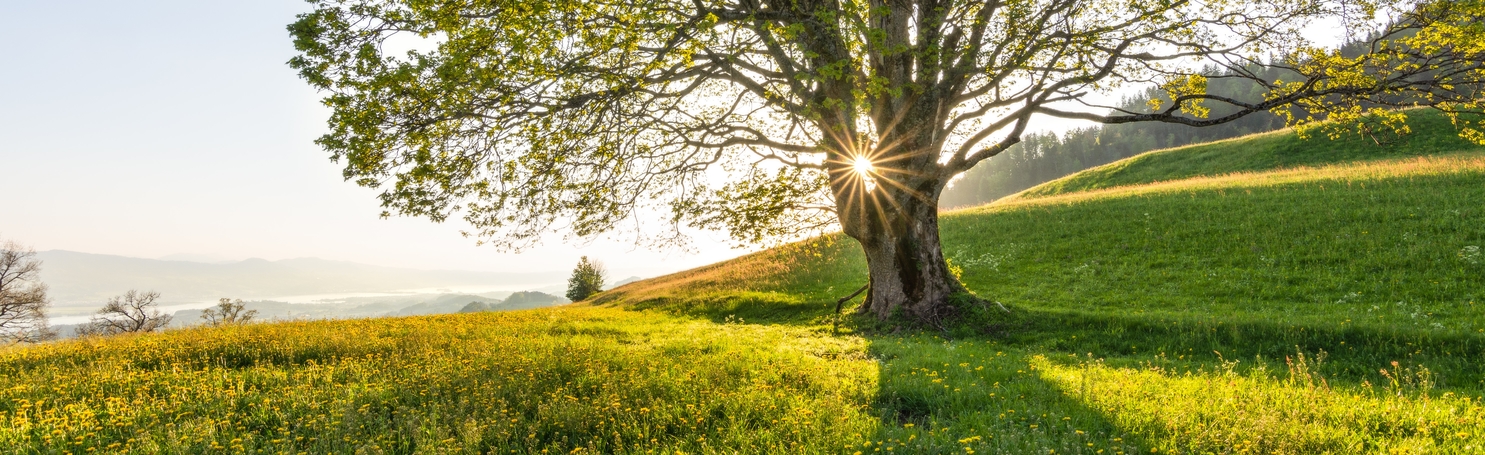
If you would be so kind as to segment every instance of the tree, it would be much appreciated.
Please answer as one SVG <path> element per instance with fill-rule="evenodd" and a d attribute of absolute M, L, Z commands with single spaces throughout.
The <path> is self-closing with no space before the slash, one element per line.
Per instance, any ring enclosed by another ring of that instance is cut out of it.
<path fill-rule="evenodd" d="M 567 298 L 574 302 L 582 301 L 595 294 L 602 291 L 605 284 L 605 270 L 602 264 L 596 261 L 591 261 L 584 255 L 573 271 L 568 283 Z"/>
<path fill-rule="evenodd" d="M 1377 109 L 1391 105 L 1428 105 L 1456 114 L 1480 112 L 1485 0 L 1160 0 L 625 0 L 476 1 L 314 0 L 316 9 L 289 26 L 300 54 L 289 62 L 308 83 L 327 93 L 330 131 L 317 141 L 358 185 L 382 188 L 383 215 L 423 216 L 438 222 L 459 215 L 473 227 L 464 233 L 511 250 L 529 246 L 558 224 L 580 238 L 638 225 L 636 241 L 658 244 L 683 241 L 683 227 L 726 230 L 740 243 L 796 238 L 836 226 L 862 246 L 871 284 L 863 310 L 884 318 L 899 311 L 932 322 L 954 313 L 948 297 L 965 289 L 948 271 L 939 240 L 937 200 L 950 178 L 1018 143 L 1039 115 L 1107 123 L 1159 122 L 1198 126 L 1216 125 L 1268 110 L 1286 116 L 1293 105 L 1348 124 L 1379 117 L 1384 128 L 1404 129 L 1402 114 Z M 1366 54 L 1350 58 L 1312 44 L 1301 32 L 1325 20 L 1338 20 L 1353 37 L 1373 36 Z M 1094 105 L 1092 94 L 1156 84 L 1170 101 L 1133 110 Z M 1263 88 L 1260 102 L 1207 94 L 1203 68 L 1217 68 L 1227 78 L 1247 78 Z M 1296 75 L 1292 80 L 1265 80 L 1251 68 L 1281 68 Z M 1474 117 L 1458 115 L 1463 133 L 1485 144 Z M 386 42 L 406 37 L 419 49 L 397 55 Z M 1289 124 L 1312 126 L 1313 117 L 1289 116 Z M 649 228 L 660 219 L 667 235 Z"/>
<path fill-rule="evenodd" d="M 203 311 L 201 319 L 205 320 L 207 325 L 214 327 L 229 325 L 244 324 L 250 321 L 259 312 L 256 310 L 251 310 L 244 312 L 244 304 L 240 299 L 234 300 L 227 298 L 220 298 L 218 304 L 213 308 L 209 308 Z"/>
<path fill-rule="evenodd" d="M 110 298 L 103 308 L 88 322 L 78 327 L 76 331 L 79 336 L 106 336 L 124 333 L 145 333 L 163 329 L 172 320 L 172 316 L 160 312 L 155 301 L 159 296 L 158 291 L 140 292 L 129 290 L 125 294 Z"/>
<path fill-rule="evenodd" d="M 51 338 L 54 334 L 49 327 L 47 316 L 49 301 L 46 292 L 48 287 L 37 279 L 41 268 L 41 262 L 35 258 L 35 251 L 12 241 L 0 242 L 0 341 L 21 342 L 34 342 Z"/>

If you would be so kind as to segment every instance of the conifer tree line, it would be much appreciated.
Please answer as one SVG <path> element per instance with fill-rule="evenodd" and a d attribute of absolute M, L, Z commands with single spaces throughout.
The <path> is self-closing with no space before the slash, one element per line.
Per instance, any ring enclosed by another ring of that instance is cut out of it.
<path fill-rule="evenodd" d="M 1228 123 L 1202 128 L 1173 123 L 1130 123 L 1076 128 L 1061 134 L 1046 132 L 1026 134 L 1022 141 L 1001 154 L 982 161 L 943 192 L 940 207 L 951 208 L 983 204 L 1080 171 L 1155 150 L 1213 141 L 1280 129 L 1286 127 L 1285 118 L 1270 112 L 1258 112 Z M 1211 71 L 1207 88 L 1211 93 L 1254 102 L 1263 100 L 1264 88 L 1246 78 L 1227 78 L 1223 73 Z M 1170 103 L 1165 91 L 1152 86 L 1138 95 L 1126 98 L 1117 107 L 1127 110 L 1135 110 L 1147 105 L 1151 99 Z M 1281 70 L 1254 67 L 1251 71 L 1263 73 L 1271 80 L 1283 77 Z M 1212 116 L 1221 116 L 1236 108 L 1228 106 L 1214 106 Z"/>
<path fill-rule="evenodd" d="M 1025 134 L 1021 142 L 1011 147 L 1001 154 L 980 162 L 946 189 L 940 199 L 940 208 L 955 208 L 984 204 L 1068 175 L 1151 151 L 1209 142 L 1282 129 L 1287 126 L 1285 117 L 1273 112 L 1257 112 L 1227 123 L 1202 127 L 1157 122 L 1098 125 L 1072 129 L 1062 133 L 1042 132 Z M 1244 74 L 1212 67 L 1205 68 L 1208 93 L 1254 103 L 1263 101 L 1266 89 L 1254 81 L 1250 74 L 1269 81 L 1298 80 L 1299 76 L 1290 69 L 1257 65 L 1243 67 Z M 1115 108 L 1119 110 L 1132 111 L 1150 107 L 1154 101 L 1168 106 L 1171 102 L 1168 92 L 1152 85 L 1136 95 L 1124 98 Z M 1375 36 L 1341 46 L 1340 55 L 1352 58 L 1366 53 Z M 1210 117 L 1221 117 L 1236 110 L 1235 106 L 1212 103 Z M 1308 116 L 1323 120 L 1325 112 L 1309 112 L 1297 105 L 1286 109 L 1299 117 Z M 1385 97 L 1396 103 L 1404 101 L 1395 97 Z"/>

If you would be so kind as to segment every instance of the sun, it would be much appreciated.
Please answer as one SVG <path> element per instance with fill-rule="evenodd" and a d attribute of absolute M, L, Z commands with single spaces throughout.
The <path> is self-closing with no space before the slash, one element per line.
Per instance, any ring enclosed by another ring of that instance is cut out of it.
<path fill-rule="evenodd" d="M 872 174 L 874 170 L 874 166 L 868 158 L 864 156 L 857 156 L 854 160 L 853 165 L 854 171 L 859 175 L 864 177 Z"/>

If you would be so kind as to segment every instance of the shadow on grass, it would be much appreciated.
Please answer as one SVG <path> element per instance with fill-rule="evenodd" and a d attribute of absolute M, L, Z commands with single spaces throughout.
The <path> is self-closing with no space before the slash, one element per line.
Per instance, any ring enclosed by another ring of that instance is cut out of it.
<path fill-rule="evenodd" d="M 623 308 L 635 311 L 653 310 L 675 315 L 703 319 L 718 323 L 731 322 L 741 322 L 778 325 L 804 326 L 829 324 L 835 303 L 803 300 L 788 294 L 773 292 L 734 292 L 696 295 L 683 298 L 669 297 L 655 297 L 636 302 L 621 304 Z M 843 311 L 843 318 L 849 315 L 850 311 Z"/>
<path fill-rule="evenodd" d="M 1174 370 L 1212 370 L 1226 362 L 1238 360 L 1240 369 L 1262 366 L 1271 371 L 1286 371 L 1285 359 L 1300 353 L 1313 357 L 1325 353 L 1319 372 L 1329 381 L 1352 385 L 1384 380 L 1379 371 L 1397 361 L 1401 367 L 1426 367 L 1432 372 L 1437 387 L 1478 394 L 1485 389 L 1485 363 L 1475 360 L 1485 358 L 1485 334 L 1440 330 L 1417 326 L 1346 323 L 1339 321 L 1253 319 L 1239 315 L 1206 315 L 1172 313 L 1116 314 L 1017 307 L 1008 319 L 991 314 L 989 320 L 970 322 L 951 332 L 952 338 L 991 340 L 1057 358 L 1072 354 L 1106 359 L 1110 366 L 1137 366 L 1148 364 Z M 735 292 L 694 296 L 683 299 L 658 297 L 624 306 L 633 310 L 653 310 L 718 322 L 741 322 L 779 325 L 828 327 L 833 319 L 834 301 L 805 300 L 788 294 L 769 292 Z M 902 325 L 884 324 L 855 315 L 849 303 L 841 316 L 846 330 L 868 334 L 909 333 L 914 331 Z"/>
<path fill-rule="evenodd" d="M 1465 405 L 1480 394 L 1485 365 L 1471 360 L 1485 358 L 1485 337 L 1473 334 L 1403 327 L 1310 324 L 1275 321 L 1240 321 L 1197 315 L 1117 315 L 1017 308 L 1011 317 L 992 321 L 1001 328 L 987 335 L 967 326 L 945 334 L 916 331 L 866 334 L 872 354 L 881 362 L 878 394 L 873 404 L 882 424 L 875 439 L 885 446 L 899 444 L 910 453 L 965 453 L 965 449 L 1000 453 L 1146 453 L 1153 449 L 1235 448 L 1245 444 L 1245 425 L 1262 426 L 1275 418 L 1285 419 L 1275 426 L 1253 431 L 1270 448 L 1345 450 L 1387 447 L 1425 438 L 1446 452 L 1454 440 L 1373 415 L 1367 423 L 1330 421 L 1335 415 L 1351 415 L 1350 403 L 1378 399 L 1375 390 L 1402 390 L 1386 382 L 1398 377 L 1393 361 L 1415 374 L 1427 367 L 1428 388 L 1409 388 L 1408 396 L 1434 388 L 1433 397 L 1463 396 Z M 1226 393 L 1253 394 L 1252 402 L 1282 407 L 1276 411 L 1255 410 L 1228 414 L 1215 409 L 1187 410 L 1183 406 L 1223 406 Z M 1427 400 L 1399 400 L 1388 405 L 1435 418 L 1457 419 L 1466 434 L 1474 411 L 1456 411 L 1426 415 Z M 1224 417 L 1211 428 L 1201 426 L 1213 411 Z M 1283 435 L 1292 428 L 1314 430 L 1304 437 Z M 1148 402 L 1158 397 L 1185 399 L 1179 403 Z M 1184 388 L 1163 396 L 1162 387 Z M 1384 367 L 1394 372 L 1391 379 L 1378 372 Z M 1094 408 L 1098 406 L 1124 406 L 1119 410 Z M 862 327 L 882 326 L 858 320 Z"/>
<path fill-rule="evenodd" d="M 1378 370 L 1397 362 L 1404 367 L 1424 366 L 1432 372 L 1437 387 L 1477 393 L 1485 387 L 1485 364 L 1476 360 L 1485 357 L 1485 335 L 1412 327 L 1241 320 L 1213 316 L 1177 315 L 1121 315 L 1029 309 L 1019 308 L 1016 327 L 1002 336 L 1007 344 L 1045 352 L 1105 358 L 1111 366 L 1133 366 L 1150 363 L 1163 368 L 1213 371 L 1225 361 L 1239 361 L 1249 369 L 1261 362 L 1268 370 L 1286 371 L 1286 359 L 1300 353 L 1313 357 L 1324 352 L 1324 361 L 1319 371 L 1330 383 L 1355 384 L 1385 380 Z"/>
<path fill-rule="evenodd" d="M 1485 363 L 1473 361 L 1485 357 L 1485 335 L 1410 325 L 1355 324 L 1318 318 L 1262 319 L 1250 314 L 1202 314 L 1197 311 L 1135 314 L 1014 307 L 1010 316 L 994 311 L 970 318 L 975 321 L 945 332 L 924 330 L 853 315 L 848 304 L 842 332 L 865 337 L 871 356 L 879 362 L 878 388 L 868 410 L 881 423 L 854 449 L 865 453 L 951 453 L 1075 453 L 1136 453 L 1186 444 L 1180 435 L 1188 421 L 1175 419 L 1150 428 L 1122 427 L 1122 413 L 1093 407 L 1096 401 L 1078 394 L 1077 384 L 1058 384 L 1043 373 L 1075 371 L 1091 363 L 1112 368 L 1131 387 L 1158 387 L 1166 383 L 1191 385 L 1179 378 L 1218 379 L 1224 371 L 1243 377 L 1269 377 L 1279 382 L 1263 382 L 1263 393 L 1288 397 L 1296 373 L 1285 360 L 1304 354 L 1317 376 L 1336 388 L 1335 397 L 1371 396 L 1364 385 L 1385 386 L 1380 369 L 1428 369 L 1433 390 L 1477 398 L 1485 388 Z M 684 299 L 655 298 L 623 306 L 635 310 L 651 310 L 711 321 L 818 328 L 828 332 L 835 301 L 770 292 L 733 292 L 688 297 Z M 1281 441 L 1307 447 L 1357 439 L 1369 444 L 1390 441 L 1368 426 L 1325 427 L 1323 434 L 1344 437 Z M 1221 440 L 1192 447 L 1232 447 L 1240 442 Z M 1141 371 L 1167 375 L 1165 380 L 1140 376 Z M 1223 392 L 1250 393 L 1242 386 L 1232 386 Z M 1345 403 L 1328 398 L 1338 410 Z"/>
<path fill-rule="evenodd" d="M 1019 346 L 1008 346 L 1004 337 L 986 336 L 950 339 L 903 324 L 881 324 L 857 315 L 849 304 L 841 314 L 844 332 L 864 334 L 870 355 L 879 361 L 878 391 L 870 404 L 880 423 L 875 432 L 853 449 L 866 453 L 1064 453 L 1113 454 L 1147 452 L 1149 444 L 1119 427 L 1039 375 L 1028 353 Z M 686 296 L 682 298 L 656 297 L 620 306 L 633 311 L 657 311 L 716 322 L 817 327 L 827 331 L 834 318 L 835 301 L 808 300 L 786 294 L 761 292 L 736 292 Z"/>
<path fill-rule="evenodd" d="M 869 337 L 871 353 L 881 362 L 878 393 L 873 404 L 882 421 L 873 442 L 877 448 L 862 446 L 862 453 L 882 453 L 894 445 L 900 453 L 1011 453 L 1108 454 L 1145 452 L 1149 445 L 1138 436 L 1118 427 L 1099 411 L 1088 407 L 1041 377 L 1028 354 L 992 340 L 950 340 L 925 333 L 902 336 Z"/>

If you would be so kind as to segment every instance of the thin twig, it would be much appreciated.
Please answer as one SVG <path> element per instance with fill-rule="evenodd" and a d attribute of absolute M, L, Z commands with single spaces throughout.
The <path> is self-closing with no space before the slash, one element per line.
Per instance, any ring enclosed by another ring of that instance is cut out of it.
<path fill-rule="evenodd" d="M 838 300 L 835 307 L 833 325 L 833 335 L 838 335 L 839 321 L 839 317 L 843 304 L 859 295 L 868 289 L 870 285 L 869 282 L 847 296 Z"/>

